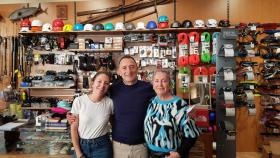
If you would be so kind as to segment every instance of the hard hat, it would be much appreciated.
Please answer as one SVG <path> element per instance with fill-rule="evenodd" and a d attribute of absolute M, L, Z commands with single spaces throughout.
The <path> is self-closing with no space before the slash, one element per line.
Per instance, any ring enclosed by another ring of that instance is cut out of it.
<path fill-rule="evenodd" d="M 182 27 L 186 28 L 190 28 L 194 26 L 193 25 L 191 21 L 189 20 L 184 20 L 182 24 Z"/>
<path fill-rule="evenodd" d="M 39 20 L 33 20 L 31 24 L 31 31 L 33 32 L 42 31 L 42 22 Z"/>
<path fill-rule="evenodd" d="M 213 19 L 208 19 L 207 22 L 207 27 L 217 27 L 217 20 Z"/>
<path fill-rule="evenodd" d="M 25 20 L 21 20 L 20 25 L 20 27 L 30 27 L 31 25 L 31 23 L 29 19 L 27 18 L 23 19 Z"/>
<path fill-rule="evenodd" d="M 52 25 L 49 23 L 45 23 L 42 28 L 42 31 L 47 32 L 51 32 L 52 30 Z"/>
<path fill-rule="evenodd" d="M 146 28 L 149 29 L 156 29 L 157 27 L 157 25 L 155 21 L 149 21 L 147 24 Z"/>
<path fill-rule="evenodd" d="M 92 31 L 94 26 L 92 25 L 94 24 L 85 24 L 84 29 L 84 31 Z"/>
<path fill-rule="evenodd" d="M 134 30 L 135 29 L 135 25 L 132 23 L 130 22 L 125 24 L 125 29 L 128 30 Z"/>
<path fill-rule="evenodd" d="M 199 27 L 205 27 L 205 25 L 204 21 L 199 19 L 200 20 L 195 20 L 194 28 L 195 27 L 201 28 Z"/>
<path fill-rule="evenodd" d="M 53 31 L 62 31 L 63 29 L 64 24 L 62 20 L 60 19 L 57 19 L 53 20 L 53 24 L 52 22 L 53 27 Z"/>
<path fill-rule="evenodd" d="M 83 25 L 79 23 L 78 23 L 74 25 L 73 30 L 76 31 L 83 31 L 84 29 Z"/>
<path fill-rule="evenodd" d="M 164 15 L 160 16 L 158 19 L 158 23 L 164 22 L 168 22 L 168 17 Z"/>
<path fill-rule="evenodd" d="M 121 22 L 117 22 L 115 25 L 115 30 L 124 30 L 124 24 Z"/>
<path fill-rule="evenodd" d="M 138 30 L 145 29 L 145 25 L 144 22 L 138 22 L 137 25 L 136 29 Z"/>
<path fill-rule="evenodd" d="M 171 28 L 180 28 L 181 26 L 180 22 L 179 21 L 175 21 L 171 24 Z"/>
<path fill-rule="evenodd" d="M 67 32 L 72 31 L 73 31 L 73 26 L 71 24 L 67 24 L 63 26 L 63 31 Z"/>
<path fill-rule="evenodd" d="M 31 24 L 31 26 L 37 26 L 42 27 L 42 25 L 43 25 L 41 21 L 36 19 L 37 20 L 33 20 Z"/>
<path fill-rule="evenodd" d="M 113 24 L 109 22 L 110 23 L 106 23 L 104 27 L 104 30 L 109 30 L 107 31 L 111 30 L 114 30 L 114 25 Z"/>
<path fill-rule="evenodd" d="M 21 27 L 20 32 L 30 32 L 30 27 Z"/>
<path fill-rule="evenodd" d="M 158 29 L 159 28 L 160 29 L 169 28 L 168 22 L 163 22 L 159 23 Z"/>
<path fill-rule="evenodd" d="M 103 30 L 104 30 L 104 28 L 103 24 L 100 23 L 96 25 L 95 28 L 96 31 Z"/>
<path fill-rule="evenodd" d="M 229 20 L 225 19 L 219 21 L 219 26 L 222 27 L 229 27 L 230 25 L 230 24 Z"/>

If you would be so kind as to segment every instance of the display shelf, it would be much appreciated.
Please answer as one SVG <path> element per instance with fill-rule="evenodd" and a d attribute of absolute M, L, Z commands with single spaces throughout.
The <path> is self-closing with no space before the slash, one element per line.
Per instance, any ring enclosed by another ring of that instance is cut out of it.
<path fill-rule="evenodd" d="M 73 31 L 65 32 L 61 31 L 57 32 L 41 32 L 43 31 L 35 32 L 21 32 L 18 34 L 25 35 L 44 34 L 51 34 L 64 35 L 68 35 L 87 34 L 102 35 L 106 34 L 111 35 L 115 35 L 120 34 L 118 35 L 133 33 L 169 33 L 188 32 L 193 32 L 191 31 L 204 32 L 204 31 L 211 32 L 220 31 L 221 29 L 220 27 L 212 28 L 202 27 L 204 28 L 175 28 L 157 29 L 152 29 L 134 30 L 117 30 L 107 31 L 103 30 L 99 31 Z"/>
<path fill-rule="evenodd" d="M 93 49 L 67 49 L 71 52 L 93 52 L 100 53 L 115 52 L 123 52 L 123 49 L 97 49 L 99 50 Z"/>
<path fill-rule="evenodd" d="M 21 89 L 73 89 L 70 87 L 18 87 Z"/>
<path fill-rule="evenodd" d="M 48 107 L 22 107 L 22 109 L 29 110 L 49 110 L 52 108 Z"/>

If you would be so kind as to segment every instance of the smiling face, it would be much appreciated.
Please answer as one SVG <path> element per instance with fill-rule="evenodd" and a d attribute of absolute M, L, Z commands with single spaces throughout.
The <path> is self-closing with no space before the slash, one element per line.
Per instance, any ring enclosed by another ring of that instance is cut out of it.
<path fill-rule="evenodd" d="M 153 79 L 153 88 L 157 95 L 160 96 L 167 96 L 171 94 L 171 89 L 170 78 L 168 73 L 163 71 L 157 71 L 154 76 Z"/>
<path fill-rule="evenodd" d="M 121 59 L 120 64 L 119 62 L 118 74 L 122 77 L 123 81 L 126 85 L 133 85 L 137 80 L 137 78 L 138 68 L 136 63 L 135 60 L 132 59 L 132 57 L 130 58 L 125 58 Z"/>
<path fill-rule="evenodd" d="M 96 75 L 93 80 L 92 85 L 92 89 L 93 93 L 99 95 L 99 96 L 103 96 L 107 93 L 110 83 L 110 76 L 105 73 L 99 73 L 101 74 L 96 74 Z"/>

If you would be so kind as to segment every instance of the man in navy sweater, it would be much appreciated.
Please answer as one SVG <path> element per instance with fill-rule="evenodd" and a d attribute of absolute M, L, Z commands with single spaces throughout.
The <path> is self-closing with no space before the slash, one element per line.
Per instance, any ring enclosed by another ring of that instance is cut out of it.
<path fill-rule="evenodd" d="M 113 135 L 113 146 L 114 158 L 148 158 L 148 153 L 144 138 L 144 121 L 148 105 L 151 98 L 155 96 L 155 94 L 150 83 L 138 80 L 137 77 L 138 69 L 137 64 L 134 58 L 130 56 L 124 56 L 119 60 L 118 74 L 122 77 L 122 81 L 119 82 L 112 85 L 111 90 L 111 98 L 113 99 L 114 107 L 114 120 L 112 133 Z"/>

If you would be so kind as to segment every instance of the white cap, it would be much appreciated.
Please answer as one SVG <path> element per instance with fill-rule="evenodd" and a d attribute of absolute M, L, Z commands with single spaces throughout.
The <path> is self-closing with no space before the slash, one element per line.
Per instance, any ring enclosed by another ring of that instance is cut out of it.
<path fill-rule="evenodd" d="M 199 19 L 200 20 L 195 20 L 194 28 L 195 27 L 205 27 L 204 21 Z"/>
<path fill-rule="evenodd" d="M 37 20 L 33 20 L 31 24 L 31 26 L 42 26 L 43 25 L 41 21 L 36 19 Z"/>
<path fill-rule="evenodd" d="M 93 25 L 91 24 L 85 24 L 84 27 L 84 31 L 92 31 L 93 29 Z"/>
<path fill-rule="evenodd" d="M 121 22 L 117 22 L 115 25 L 115 30 L 124 30 L 124 24 Z"/>
<path fill-rule="evenodd" d="M 45 23 L 42 28 L 42 31 L 47 32 L 51 32 L 52 30 L 52 25 L 49 23 Z"/>
<path fill-rule="evenodd" d="M 207 22 L 207 27 L 217 27 L 217 20 L 213 19 L 208 19 Z"/>
<path fill-rule="evenodd" d="M 138 30 L 145 29 L 145 25 L 144 22 L 138 22 L 137 25 L 136 29 Z"/>

